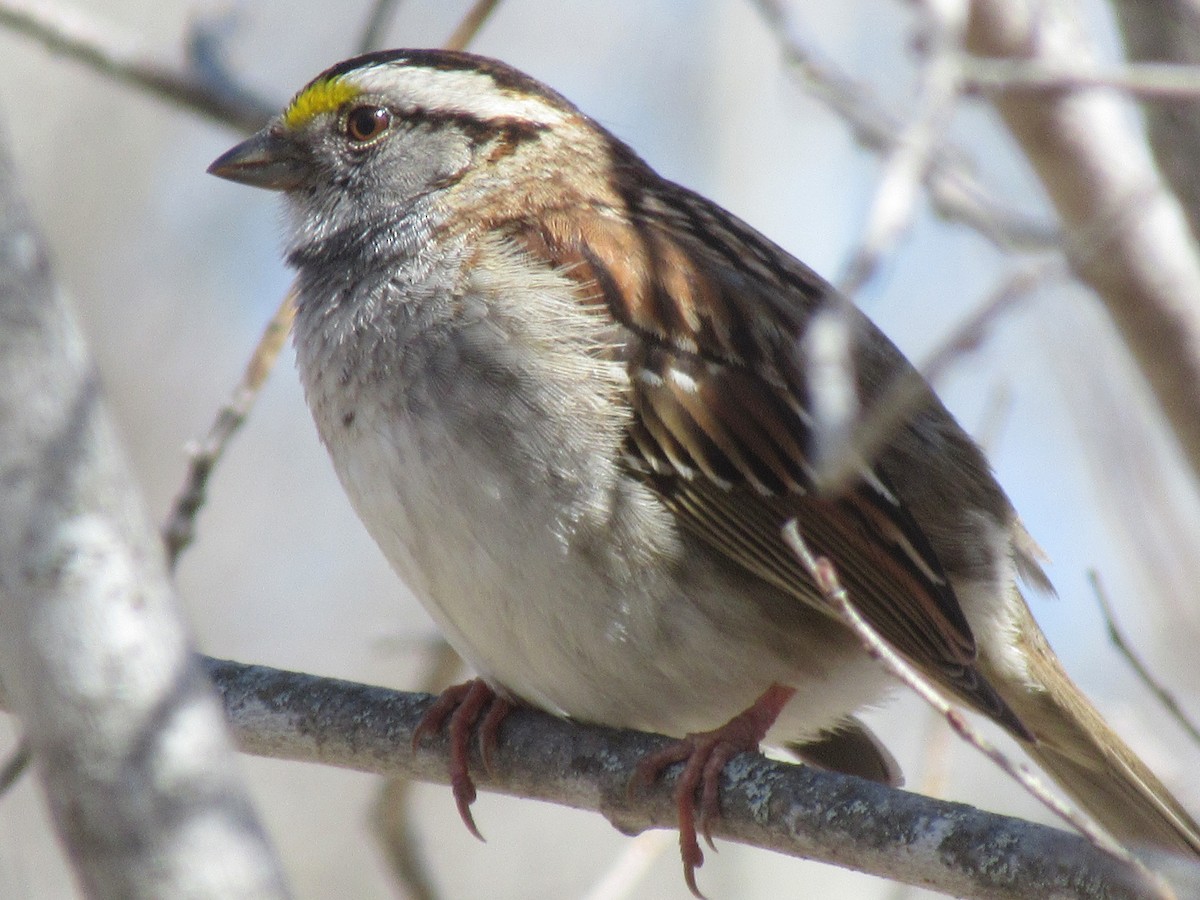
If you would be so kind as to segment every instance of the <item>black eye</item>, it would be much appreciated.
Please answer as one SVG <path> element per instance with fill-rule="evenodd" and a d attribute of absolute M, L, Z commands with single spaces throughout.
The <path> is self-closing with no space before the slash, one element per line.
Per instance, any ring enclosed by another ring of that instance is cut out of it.
<path fill-rule="evenodd" d="M 368 105 L 354 108 L 348 113 L 345 123 L 345 132 L 351 140 L 358 143 L 366 143 L 376 138 L 383 133 L 390 127 L 392 120 L 392 114 L 388 108 Z"/>

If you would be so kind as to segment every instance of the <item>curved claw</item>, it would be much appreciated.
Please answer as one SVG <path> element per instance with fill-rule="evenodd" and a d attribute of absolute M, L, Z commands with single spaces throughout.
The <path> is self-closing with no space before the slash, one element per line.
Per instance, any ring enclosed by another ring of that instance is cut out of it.
<path fill-rule="evenodd" d="M 499 726 L 514 707 L 511 701 L 497 695 L 482 679 L 476 678 L 445 690 L 424 713 L 414 730 L 412 745 L 414 751 L 425 736 L 442 730 L 447 724 L 450 747 L 450 779 L 452 791 L 460 817 L 471 834 L 480 840 L 484 840 L 474 821 L 470 808 L 478 794 L 469 767 L 471 731 L 478 725 L 481 755 L 486 768 L 490 773 L 492 755 L 497 745 Z"/>
<path fill-rule="evenodd" d="M 675 789 L 681 854 L 686 884 L 693 895 L 704 900 L 697 886 L 695 872 L 704 863 L 704 854 L 699 844 L 697 825 L 709 846 L 715 850 L 711 834 L 712 824 L 719 816 L 719 798 L 720 776 L 729 760 L 741 752 L 756 751 L 764 737 L 794 693 L 794 689 L 773 685 L 746 710 L 719 728 L 712 731 L 690 734 L 639 761 L 628 786 L 631 791 L 648 786 L 669 766 L 681 762 L 685 764 Z M 698 817 L 696 800 L 698 789 L 700 798 Z"/>

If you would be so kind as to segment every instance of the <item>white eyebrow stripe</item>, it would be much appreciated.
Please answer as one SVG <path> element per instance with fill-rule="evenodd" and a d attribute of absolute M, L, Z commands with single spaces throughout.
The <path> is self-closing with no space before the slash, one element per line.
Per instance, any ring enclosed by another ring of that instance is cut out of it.
<path fill-rule="evenodd" d="M 482 121 L 516 119 L 552 127 L 561 123 L 567 118 L 567 114 L 543 98 L 499 87 L 489 73 L 469 70 L 440 70 L 417 65 L 408 67 L 403 59 L 373 66 L 342 76 L 365 92 L 403 98 L 414 108 L 433 113 L 468 116 Z"/>

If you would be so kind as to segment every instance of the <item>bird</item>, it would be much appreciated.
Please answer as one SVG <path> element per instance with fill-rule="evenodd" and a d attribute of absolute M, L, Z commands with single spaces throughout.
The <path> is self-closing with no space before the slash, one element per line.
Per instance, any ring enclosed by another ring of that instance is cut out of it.
<path fill-rule="evenodd" d="M 1113 836 L 1137 850 L 1197 859 L 1200 830 L 1184 807 L 1112 730 L 1067 675 L 1032 617 L 1021 588 L 1049 589 L 1039 553 L 980 450 L 889 338 L 812 269 L 719 205 L 659 175 L 628 146 L 554 90 L 503 62 L 463 52 L 400 48 L 346 59 L 315 77 L 265 128 L 216 159 L 211 174 L 284 195 L 286 260 L 296 273 L 294 349 L 308 405 L 341 484 L 370 535 L 477 677 L 442 694 L 422 720 L 415 741 L 449 724 L 452 736 L 451 782 L 460 814 L 474 833 L 468 742 L 474 728 L 487 754 L 509 709 L 522 704 L 582 722 L 662 733 L 675 742 L 642 760 L 635 781 L 649 782 L 675 761 L 685 763 L 676 796 L 685 879 L 698 897 L 699 839 L 717 815 L 717 779 L 725 762 L 740 751 L 782 745 L 814 764 L 892 784 L 900 778 L 895 762 L 854 713 L 885 698 L 895 684 L 837 616 L 782 534 L 788 522 L 837 572 L 854 607 L 894 650 L 948 696 L 998 723 Z M 849 343 L 849 385 L 860 409 L 869 410 L 898 379 L 916 379 L 916 403 L 871 457 L 858 461 L 848 482 L 831 489 L 820 478 L 809 327 L 830 308 L 843 308 Z"/>

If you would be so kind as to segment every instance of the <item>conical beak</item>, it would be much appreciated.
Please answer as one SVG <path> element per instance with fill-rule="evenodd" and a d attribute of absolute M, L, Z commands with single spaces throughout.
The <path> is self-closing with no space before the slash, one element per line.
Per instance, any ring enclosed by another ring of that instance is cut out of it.
<path fill-rule="evenodd" d="M 307 161 L 295 145 L 278 127 L 274 126 L 262 130 L 217 158 L 207 169 L 209 173 L 231 181 L 271 190 L 287 191 L 300 187 L 308 173 Z"/>

